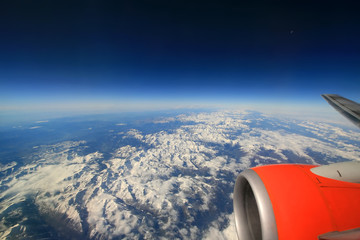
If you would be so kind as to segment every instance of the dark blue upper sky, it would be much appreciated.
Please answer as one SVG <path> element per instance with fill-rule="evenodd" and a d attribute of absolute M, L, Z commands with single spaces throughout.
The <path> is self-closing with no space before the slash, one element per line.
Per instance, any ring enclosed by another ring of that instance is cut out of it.
<path fill-rule="evenodd" d="M 9 110 L 25 104 L 29 109 L 31 105 L 53 104 L 102 103 L 121 102 L 134 103 L 143 101 L 156 103 L 163 102 L 213 102 L 270 101 L 303 102 L 321 101 L 320 93 L 337 93 L 359 101 L 360 85 L 360 8 L 357 1 L 271 1 L 246 3 L 242 1 L 108 1 L 30 1 L 1 1 L 0 6 L 0 108 Z"/>

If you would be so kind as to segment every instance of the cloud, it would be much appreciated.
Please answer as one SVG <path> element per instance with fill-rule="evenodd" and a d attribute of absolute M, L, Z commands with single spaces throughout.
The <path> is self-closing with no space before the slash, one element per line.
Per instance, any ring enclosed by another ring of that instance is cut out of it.
<path fill-rule="evenodd" d="M 32 127 L 28 128 L 30 129 L 37 129 L 43 127 L 41 126 L 34 126 Z"/>
<path fill-rule="evenodd" d="M 47 120 L 44 120 L 40 121 L 36 121 L 36 123 L 46 123 L 50 121 Z"/>

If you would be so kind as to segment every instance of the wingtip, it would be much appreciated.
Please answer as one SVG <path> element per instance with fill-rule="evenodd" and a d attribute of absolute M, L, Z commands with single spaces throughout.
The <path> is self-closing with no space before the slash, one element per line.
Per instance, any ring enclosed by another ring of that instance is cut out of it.
<path fill-rule="evenodd" d="M 341 95 L 335 94 L 321 94 L 322 97 L 327 96 L 331 96 L 335 97 L 336 96 L 337 97 Z"/>
<path fill-rule="evenodd" d="M 335 94 L 322 94 L 321 96 L 335 109 L 348 119 L 353 122 L 356 126 L 360 127 L 360 104 L 345 98 L 339 95 Z"/>
<path fill-rule="evenodd" d="M 342 97 L 340 95 L 336 94 L 321 94 L 321 95 L 324 99 L 328 101 L 330 98 L 337 98 Z"/>

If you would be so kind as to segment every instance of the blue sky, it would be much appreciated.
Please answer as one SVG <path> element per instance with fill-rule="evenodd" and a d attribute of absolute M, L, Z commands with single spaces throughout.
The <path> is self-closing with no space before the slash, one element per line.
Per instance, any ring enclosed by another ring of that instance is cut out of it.
<path fill-rule="evenodd" d="M 288 105 L 327 106 L 319 95 L 323 93 L 337 93 L 356 101 L 360 101 L 360 46 L 360 18 L 355 5 L 348 1 L 341 2 L 335 1 L 299 2 L 253 3 L 205 1 L 109 1 L 105 3 L 90 1 L 67 2 L 63 1 L 13 1 L 1 3 L 0 9 L 0 53 L 0 113 L 4 116 L 10 112 L 53 111 L 79 112 L 84 109 L 98 111 L 127 110 L 131 109 L 144 110 L 185 107 L 229 105 L 254 103 L 259 105 L 272 103 L 276 106 Z"/>

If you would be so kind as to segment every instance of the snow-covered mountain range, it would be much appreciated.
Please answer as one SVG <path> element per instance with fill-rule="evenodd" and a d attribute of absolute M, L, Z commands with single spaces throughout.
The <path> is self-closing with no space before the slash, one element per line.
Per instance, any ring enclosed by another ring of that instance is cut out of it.
<path fill-rule="evenodd" d="M 358 131 L 320 122 L 276 118 L 254 112 L 220 111 L 177 115 L 173 117 L 159 117 L 142 127 L 134 128 L 118 122 L 104 129 L 115 147 L 106 152 L 103 148 L 94 149 L 94 135 L 90 140 L 85 137 L 81 140 L 70 140 L 34 146 L 32 152 L 24 163 L 14 161 L 1 164 L 0 219 L 0 239 L 27 237 L 31 239 L 51 238 L 56 239 L 73 238 L 88 239 L 235 239 L 232 203 L 232 191 L 236 177 L 243 169 L 265 164 L 293 163 L 322 164 L 341 161 L 360 160 L 360 135 Z M 44 122 L 42 127 L 30 130 L 46 129 L 48 122 Z M 153 130 L 144 131 L 145 127 Z M 177 126 L 168 128 L 169 124 Z M 90 127 L 89 135 L 93 134 Z"/>

